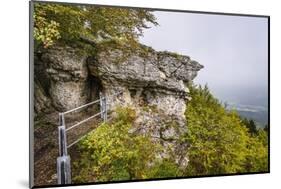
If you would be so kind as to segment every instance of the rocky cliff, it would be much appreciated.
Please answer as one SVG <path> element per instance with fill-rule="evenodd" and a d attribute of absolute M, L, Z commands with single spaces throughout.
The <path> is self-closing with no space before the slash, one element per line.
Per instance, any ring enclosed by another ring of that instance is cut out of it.
<path fill-rule="evenodd" d="M 137 52 L 127 57 L 121 61 L 116 62 L 117 57 L 122 57 L 124 53 L 120 50 L 113 50 L 108 53 L 101 51 L 94 55 L 90 56 L 84 53 L 80 53 L 79 49 L 67 46 L 55 46 L 36 54 L 35 63 L 35 114 L 40 115 L 55 111 L 64 111 L 97 99 L 99 92 L 103 92 L 108 98 L 109 108 L 113 109 L 117 106 L 129 106 L 136 110 L 137 116 L 135 123 L 133 132 L 150 135 L 156 142 L 160 143 L 168 150 L 159 156 L 173 156 L 179 165 L 185 166 L 188 160 L 181 158 L 185 156 L 187 144 L 180 143 L 179 137 L 186 132 L 186 122 L 184 114 L 186 107 L 186 103 L 189 98 L 186 84 L 196 78 L 197 72 L 204 67 L 189 57 L 167 52 L 158 52 L 152 49 L 147 52 L 146 56 L 142 56 Z M 116 96 L 115 94 L 121 92 L 121 94 Z"/>

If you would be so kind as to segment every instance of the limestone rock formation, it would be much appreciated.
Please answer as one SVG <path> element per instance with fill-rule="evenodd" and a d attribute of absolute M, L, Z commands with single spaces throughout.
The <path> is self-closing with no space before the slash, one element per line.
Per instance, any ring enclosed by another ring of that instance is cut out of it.
<path fill-rule="evenodd" d="M 180 138 L 187 130 L 185 117 L 186 103 L 188 99 L 188 90 L 186 83 L 193 80 L 197 72 L 204 67 L 189 57 L 166 52 L 159 52 L 151 50 L 144 58 L 136 53 L 126 58 L 125 61 L 114 63 L 116 58 L 124 55 L 118 50 L 109 53 L 102 52 L 96 57 L 92 59 L 88 59 L 88 63 L 90 74 L 94 76 L 100 80 L 103 87 L 103 91 L 108 98 L 109 108 L 113 108 L 116 106 L 129 106 L 134 108 L 137 112 L 137 119 L 135 125 L 135 132 L 148 134 L 163 145 L 167 149 L 166 152 L 170 151 L 170 154 L 166 153 L 161 154 L 162 157 L 172 156 L 183 168 L 187 163 L 187 159 L 183 159 L 186 152 L 187 144 L 180 143 Z M 116 96 L 120 91 L 122 94 Z"/>
<path fill-rule="evenodd" d="M 88 77 L 88 71 L 86 63 L 86 56 L 81 54 L 77 49 L 72 48 L 65 46 L 55 46 L 43 52 L 40 58 L 45 69 L 45 74 L 47 74 L 47 80 L 49 80 L 48 91 L 53 105 L 58 111 L 63 111 L 74 108 L 81 105 L 86 103 L 89 99 L 89 95 L 90 91 Z"/>
<path fill-rule="evenodd" d="M 179 139 L 186 131 L 186 122 L 184 114 L 186 109 L 186 103 L 189 98 L 186 84 L 196 78 L 197 72 L 204 67 L 189 57 L 167 52 L 158 52 L 151 49 L 144 57 L 137 52 L 127 57 L 120 62 L 116 62 L 116 58 L 124 56 L 121 50 L 113 50 L 109 52 L 99 52 L 94 56 L 89 56 L 79 53 L 78 49 L 65 46 L 55 46 L 39 54 L 39 58 L 35 61 L 39 70 L 37 72 L 38 84 L 35 85 L 35 93 L 36 99 L 35 108 L 35 112 L 39 112 L 44 109 L 51 107 L 58 111 L 68 110 L 96 99 L 99 92 L 103 92 L 107 96 L 109 109 L 113 109 L 117 106 L 129 106 L 135 109 L 137 114 L 137 118 L 132 132 L 149 135 L 157 142 L 161 143 L 166 148 L 166 152 L 158 155 L 162 157 L 172 156 L 178 164 L 182 167 L 186 166 L 187 160 L 183 158 L 186 152 L 187 144 L 181 143 Z"/>
<path fill-rule="evenodd" d="M 110 106 L 121 105 L 139 107 L 147 105 L 150 106 L 156 106 L 158 110 L 164 111 L 166 115 L 175 117 L 181 125 L 185 125 L 185 120 L 184 116 L 186 100 L 188 99 L 188 89 L 185 84 L 186 83 L 193 80 L 199 70 L 203 68 L 203 66 L 187 57 L 166 52 L 159 52 L 151 51 L 144 57 L 135 54 L 129 57 L 124 61 L 117 63 L 113 63 L 117 56 L 122 56 L 122 52 L 119 51 L 111 52 L 109 57 L 107 53 L 101 53 L 93 59 L 88 59 L 90 74 L 100 79 L 105 93 L 109 98 L 109 102 Z M 113 95 L 121 91 L 123 92 L 121 97 L 117 97 Z"/>

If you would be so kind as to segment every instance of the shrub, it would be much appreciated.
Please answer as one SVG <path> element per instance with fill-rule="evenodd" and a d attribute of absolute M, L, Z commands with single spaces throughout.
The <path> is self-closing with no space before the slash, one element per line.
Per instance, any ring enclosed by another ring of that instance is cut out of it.
<path fill-rule="evenodd" d="M 78 176 L 73 177 L 75 182 L 104 181 L 128 180 L 137 179 L 146 179 L 150 169 L 151 163 L 155 160 L 157 151 L 161 148 L 153 143 L 150 137 L 142 135 L 137 135 L 130 132 L 135 116 L 135 111 L 130 108 L 117 108 L 117 117 L 112 124 L 102 123 L 95 131 L 91 132 L 87 138 L 81 142 L 80 147 L 82 155 L 80 160 L 74 164 Z"/>

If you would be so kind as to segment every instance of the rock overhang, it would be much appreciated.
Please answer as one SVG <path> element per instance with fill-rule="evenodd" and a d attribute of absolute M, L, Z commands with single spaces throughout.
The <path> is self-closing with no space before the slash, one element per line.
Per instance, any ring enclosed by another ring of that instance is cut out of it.
<path fill-rule="evenodd" d="M 173 146 L 173 151 L 171 155 L 181 167 L 185 167 L 188 161 L 183 158 L 187 148 L 180 140 L 180 136 L 186 132 L 187 128 L 187 124 L 185 116 L 186 105 L 188 97 L 188 88 L 186 84 L 196 78 L 197 72 L 204 67 L 189 57 L 168 52 L 160 52 L 150 49 L 146 56 L 141 56 L 137 53 L 133 54 L 122 61 L 116 63 L 115 59 L 122 55 L 122 51 L 118 50 L 107 53 L 100 51 L 95 56 L 83 55 L 79 54 L 79 49 L 63 45 L 65 46 L 55 46 L 44 51 L 40 57 L 40 61 L 36 62 L 40 68 L 48 77 L 43 77 L 39 74 L 35 76 L 40 80 L 48 80 L 48 85 L 43 92 L 39 81 L 35 91 L 35 96 L 37 96 L 35 104 L 35 110 L 40 111 L 44 108 L 52 105 L 56 111 L 61 111 L 68 110 L 95 100 L 97 96 L 92 93 L 98 94 L 101 90 L 107 97 L 107 101 L 110 109 L 119 106 L 131 106 L 136 112 L 137 118 L 134 124 L 137 134 L 144 134 L 149 135 L 161 144 L 166 150 L 161 156 L 165 157 L 169 155 L 169 146 Z M 175 127 L 171 127 L 172 123 L 177 123 Z M 118 96 L 114 95 L 119 92 L 123 93 Z"/>
<path fill-rule="evenodd" d="M 164 93 L 183 96 L 187 96 L 188 92 L 188 88 L 186 87 L 186 83 L 190 82 L 197 76 L 197 72 L 204 67 L 196 61 L 192 60 L 189 56 L 180 55 L 166 51 L 156 51 L 149 47 L 150 50 L 145 57 L 137 55 L 138 53 L 131 55 L 121 62 L 116 63 L 115 61 L 116 57 L 122 56 L 122 51 L 118 50 L 114 51 L 114 50 L 109 53 L 101 52 L 95 58 L 89 59 L 88 64 L 90 74 L 100 78 L 104 85 L 109 85 L 113 86 L 117 85 L 135 89 L 140 88 L 147 88 Z"/>

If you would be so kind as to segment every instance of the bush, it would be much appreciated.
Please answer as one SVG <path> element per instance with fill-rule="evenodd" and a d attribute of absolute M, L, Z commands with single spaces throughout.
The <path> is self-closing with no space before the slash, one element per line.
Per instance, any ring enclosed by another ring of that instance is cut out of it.
<path fill-rule="evenodd" d="M 156 152 L 162 148 L 152 142 L 150 137 L 142 135 L 136 135 L 130 132 L 135 116 L 135 111 L 130 108 L 119 108 L 116 110 L 118 115 L 112 124 L 102 124 L 85 139 L 80 145 L 82 156 L 79 162 L 75 162 L 75 168 L 78 176 L 75 176 L 74 181 L 77 182 L 88 182 L 125 180 L 140 179 L 146 179 L 148 174 L 151 164 L 156 158 Z"/>
<path fill-rule="evenodd" d="M 185 170 L 181 168 L 171 159 L 163 159 L 159 158 L 159 154 L 163 152 L 163 147 L 152 141 L 152 137 L 144 135 L 138 134 L 132 132 L 133 124 L 136 118 L 136 112 L 131 108 L 116 108 L 117 116 L 111 123 L 103 123 L 85 139 L 80 144 L 81 158 L 75 163 L 74 170 L 75 173 L 74 182 L 96 182 L 125 180 L 144 179 L 186 176 L 209 175 L 252 172 L 264 172 L 268 171 L 268 139 L 267 132 L 259 129 L 255 135 L 248 128 L 236 112 L 226 110 L 217 99 L 213 97 L 208 88 L 190 86 L 191 101 L 187 103 L 186 117 L 187 121 L 187 133 L 180 138 L 180 142 L 187 142 L 189 145 L 187 156 L 189 161 Z"/>
<path fill-rule="evenodd" d="M 183 172 L 175 162 L 170 160 L 171 159 L 164 159 L 155 163 L 151 169 L 148 174 L 148 178 L 167 178 L 183 176 Z"/>
<path fill-rule="evenodd" d="M 200 87 L 190 86 L 190 92 L 192 99 L 187 105 L 186 116 L 188 128 L 188 132 L 185 138 L 190 144 L 188 151 L 189 162 L 186 174 L 191 176 L 198 175 L 205 175 L 222 174 L 248 172 L 260 172 L 267 171 L 267 145 L 266 132 L 260 131 L 259 136 L 254 136 L 235 111 L 227 111 L 220 103 L 210 92 L 206 85 L 204 88 Z"/>

